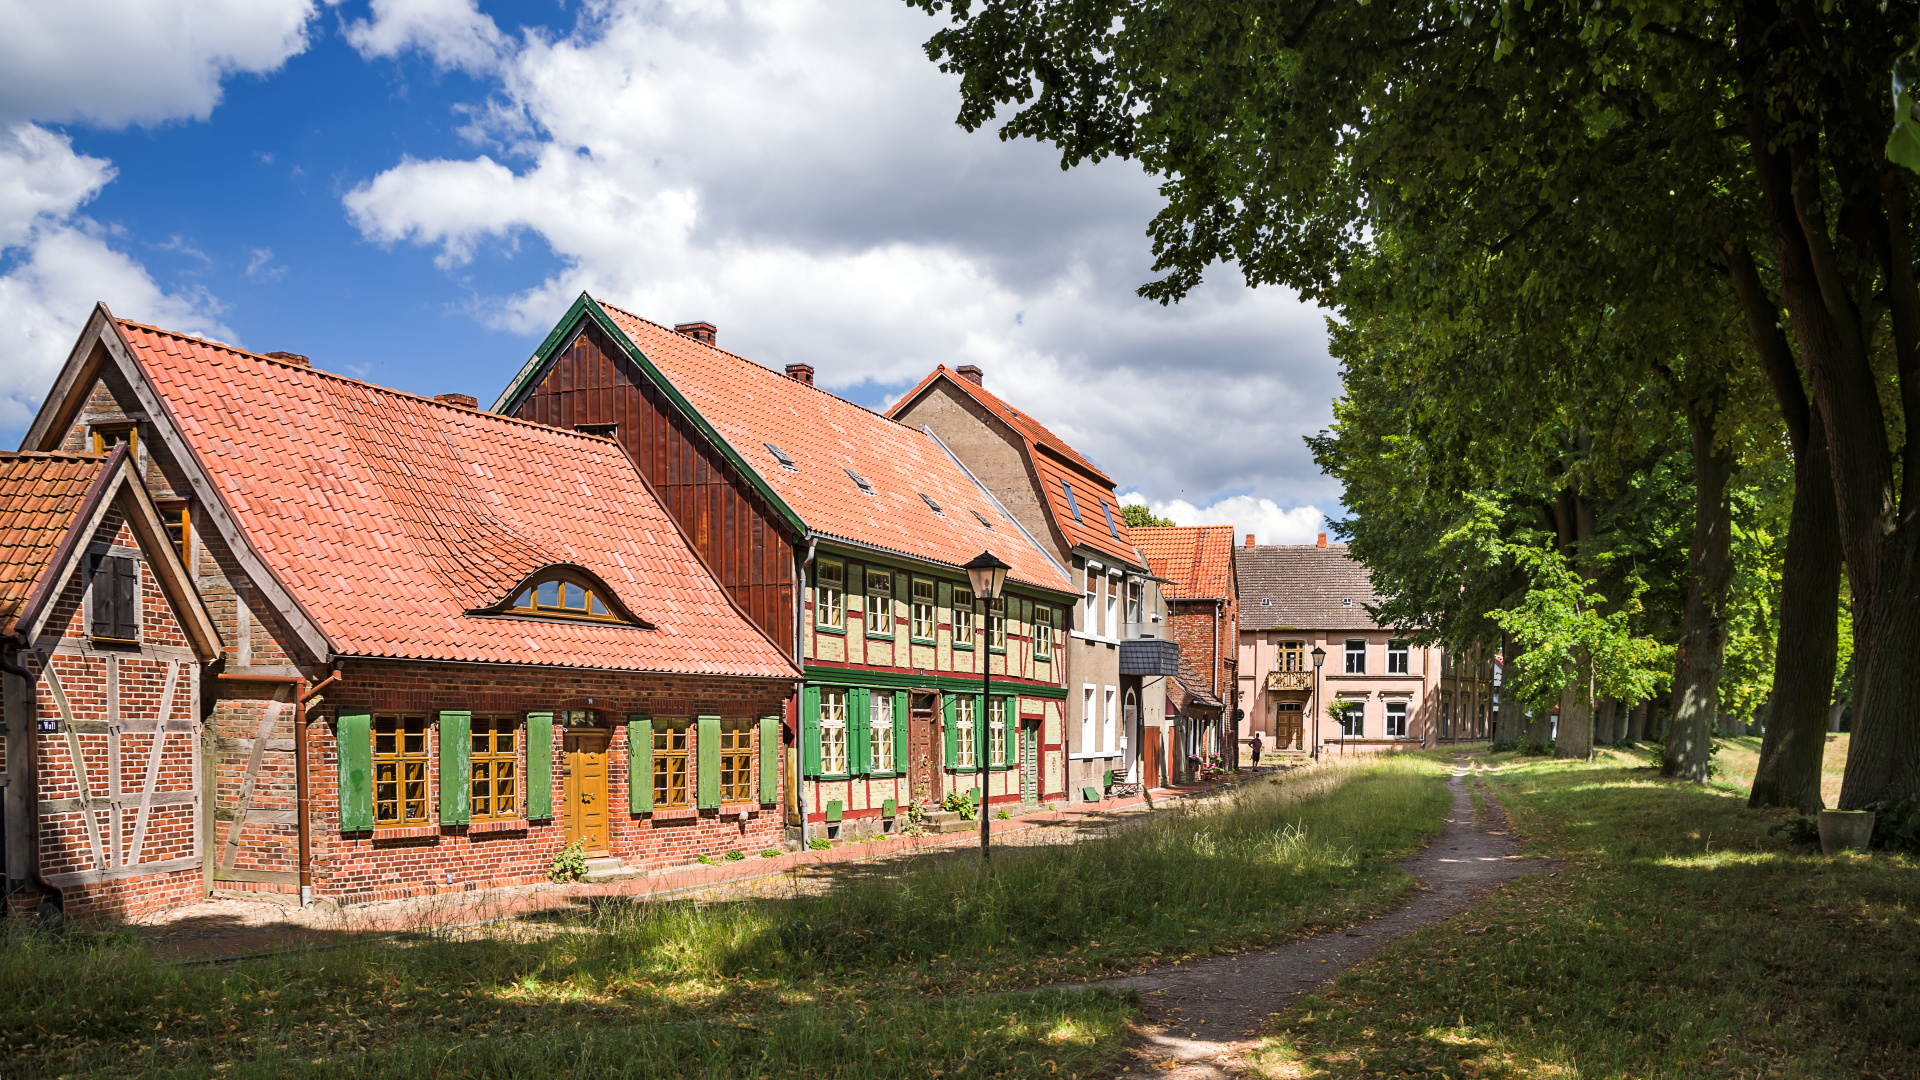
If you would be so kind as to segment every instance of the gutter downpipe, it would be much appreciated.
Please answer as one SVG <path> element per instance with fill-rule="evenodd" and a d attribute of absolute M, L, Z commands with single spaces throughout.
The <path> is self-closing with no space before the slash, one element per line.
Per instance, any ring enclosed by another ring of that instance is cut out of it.
<path fill-rule="evenodd" d="M 312 903 L 312 889 L 310 843 L 310 789 L 308 767 L 306 706 L 309 700 L 317 699 L 325 689 L 341 678 L 342 673 L 336 669 L 318 682 L 308 686 L 305 676 L 217 674 L 216 680 L 230 682 L 276 683 L 295 687 L 295 713 L 296 799 L 298 831 L 298 870 L 300 906 L 307 909 Z"/>
<path fill-rule="evenodd" d="M 794 756 L 795 796 L 800 824 L 800 843 L 802 852 L 810 850 L 810 841 L 805 793 L 804 762 L 804 679 L 796 684 L 795 707 L 795 735 Z M 809 533 L 807 551 L 800 565 L 801 575 L 796 584 L 795 625 L 795 660 L 804 673 L 805 600 L 804 596 L 806 573 L 815 560 L 817 545 L 817 534 Z"/>

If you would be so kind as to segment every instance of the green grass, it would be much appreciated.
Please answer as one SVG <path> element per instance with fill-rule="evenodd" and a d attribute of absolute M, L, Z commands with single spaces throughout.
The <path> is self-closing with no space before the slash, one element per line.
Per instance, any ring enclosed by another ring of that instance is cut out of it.
<path fill-rule="evenodd" d="M 1564 860 L 1561 875 L 1509 884 L 1461 918 L 1411 935 L 1300 1004 L 1281 1022 L 1260 1067 L 1284 1076 L 1615 1077 L 1911 1077 L 1920 1072 L 1920 860 L 1886 853 L 1828 858 L 1766 835 L 1787 813 L 1745 810 L 1743 794 L 1660 780 L 1639 755 L 1604 751 L 1592 765 L 1495 755 L 1485 776 L 1536 853 Z"/>
<path fill-rule="evenodd" d="M 125 934 L 16 942 L 0 954 L 0 1037 L 8 1075 L 277 1076 L 987 1077 L 1003 1075 L 1088 1076 L 1112 1062 L 1127 1038 L 1135 1004 L 1111 992 L 1030 990 L 1045 981 L 1101 975 L 1156 960 L 1270 942 L 1351 921 L 1394 904 L 1412 885 L 1394 861 L 1439 831 L 1449 806 L 1442 765 L 1430 756 L 1402 755 L 1322 769 L 1250 786 L 1218 806 L 1173 811 L 1118 827 L 1112 836 L 1064 847 L 1001 847 L 983 870 L 977 855 L 954 851 L 852 874 L 829 893 L 734 902 L 598 903 L 512 939 L 427 940 L 402 947 L 367 943 L 218 967 L 157 965 Z"/>
<path fill-rule="evenodd" d="M 1720 751 L 1712 757 L 1713 774 L 1709 785 L 1737 793 L 1744 798 L 1751 790 L 1757 769 L 1762 739 L 1758 735 L 1714 739 Z M 1828 733 L 1822 760 L 1822 794 L 1825 804 L 1830 807 L 1837 806 L 1851 735 L 1844 733 Z"/>

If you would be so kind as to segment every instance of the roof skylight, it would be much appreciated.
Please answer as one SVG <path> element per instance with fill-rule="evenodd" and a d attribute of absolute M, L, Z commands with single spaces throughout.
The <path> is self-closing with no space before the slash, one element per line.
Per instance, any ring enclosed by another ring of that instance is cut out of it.
<path fill-rule="evenodd" d="M 1077 521 L 1083 520 L 1080 513 L 1073 491 L 1069 482 L 1063 479 L 1061 483 L 1071 515 Z"/>
<path fill-rule="evenodd" d="M 993 529 L 993 526 L 989 519 L 975 509 L 972 513 L 983 526 L 989 529 Z"/>
<path fill-rule="evenodd" d="M 922 491 L 919 496 L 936 514 L 944 517 L 944 513 L 940 505 L 931 497 Z"/>
<path fill-rule="evenodd" d="M 798 471 L 793 459 L 787 453 L 774 443 L 764 442 L 763 444 L 775 458 L 782 467 L 790 471 Z"/>
<path fill-rule="evenodd" d="M 870 482 L 850 468 L 843 468 L 843 470 L 856 484 L 865 494 L 872 496 L 875 492 Z"/>
<path fill-rule="evenodd" d="M 1120 538 L 1111 508 L 1107 502 L 1103 500 L 1101 506 L 1110 532 L 1116 540 Z"/>

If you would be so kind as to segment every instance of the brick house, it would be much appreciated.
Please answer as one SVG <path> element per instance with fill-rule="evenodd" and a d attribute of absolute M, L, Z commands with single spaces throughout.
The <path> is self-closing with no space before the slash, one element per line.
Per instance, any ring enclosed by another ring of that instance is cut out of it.
<path fill-rule="evenodd" d="M 1239 678 L 1245 718 L 1238 734 L 1244 744 L 1257 731 L 1272 751 L 1349 753 L 1486 737 L 1493 692 L 1491 662 L 1450 657 L 1439 647 L 1413 645 L 1394 629 L 1378 625 L 1369 610 L 1380 603 L 1364 565 L 1350 557 L 1346 545 L 1329 545 L 1323 532 L 1315 545 L 1254 545 L 1252 535 L 1234 553 L 1240 605 Z M 1324 652 L 1324 664 L 1316 671 L 1310 656 L 1317 647 Z"/>
<path fill-rule="evenodd" d="M 716 347 L 717 329 L 706 322 L 666 327 L 583 294 L 493 406 L 496 412 L 559 428 L 604 434 L 623 446 L 740 607 L 805 670 L 805 686 L 787 719 L 800 744 L 788 816 L 797 833 L 813 827 L 831 836 L 889 831 L 904 807 L 964 791 L 979 803 L 983 770 L 990 804 L 1019 805 L 1064 797 L 1062 641 L 1074 595 L 1064 573 L 934 435 L 890 420 L 818 388 L 805 364 L 777 372 Z M 985 549 L 1010 565 L 1004 598 L 991 608 L 974 597 L 962 566 Z M 989 665 L 995 695 L 981 697 L 981 665 Z"/>
<path fill-rule="evenodd" d="M 1185 760 L 1166 709 L 1169 679 L 1176 675 L 1176 644 L 1167 634 L 1160 584 L 1131 540 L 1111 478 L 1037 420 L 984 389 L 982 369 L 966 364 L 952 371 L 941 365 L 895 404 L 888 414 L 903 423 L 927 427 L 955 452 L 1059 565 L 1068 567 L 1080 600 L 1066 651 L 1069 686 L 1068 750 L 1073 775 L 1068 786 L 1075 800 L 1099 799 L 1111 783 L 1155 785 L 1184 778 Z"/>
<path fill-rule="evenodd" d="M 1170 610 L 1171 635 L 1179 644 L 1179 673 L 1170 683 L 1172 714 L 1178 718 L 1181 753 L 1207 761 L 1218 755 L 1226 765 L 1237 765 L 1236 741 L 1228 720 L 1239 707 L 1238 652 L 1239 614 L 1234 555 L 1234 529 L 1230 526 L 1174 527 L 1132 528 L 1131 535 L 1154 575 L 1164 580 L 1161 589 Z"/>
<path fill-rule="evenodd" d="M 456 395 L 433 401 L 322 372 L 295 354 L 261 355 L 116 319 L 96 308 L 25 440 L 30 448 L 71 451 L 118 439 L 179 543 L 178 558 L 218 628 L 223 648 L 195 703 L 205 752 L 200 887 L 365 900 L 538 881 L 562 846 L 579 841 L 602 875 L 686 861 L 699 854 L 780 844 L 780 717 L 800 671 L 731 601 L 615 442 L 482 413 Z"/>
<path fill-rule="evenodd" d="M 136 473 L 130 444 L 120 440 L 106 453 L 0 453 L 0 618 L 5 778 L 0 828 L 9 913 L 25 914 L 58 898 L 69 916 L 133 917 L 201 894 L 203 790 L 199 714 L 204 672 L 221 654 L 221 639 L 169 537 L 167 524 Z"/>

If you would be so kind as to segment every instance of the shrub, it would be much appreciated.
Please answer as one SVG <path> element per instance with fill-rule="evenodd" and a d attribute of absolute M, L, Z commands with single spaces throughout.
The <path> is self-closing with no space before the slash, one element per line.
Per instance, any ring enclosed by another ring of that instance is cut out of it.
<path fill-rule="evenodd" d="M 730 850 L 724 856 L 727 861 L 732 862 L 740 861 L 746 858 L 745 854 L 736 849 Z"/>
<path fill-rule="evenodd" d="M 996 819 L 1003 820 L 1010 820 L 1011 818 L 1009 811 L 1003 808 L 997 812 Z"/>
<path fill-rule="evenodd" d="M 763 858 L 778 858 L 782 853 L 781 849 L 774 848 L 769 848 L 761 851 L 759 855 Z"/>
<path fill-rule="evenodd" d="M 550 880 L 556 883 L 563 883 L 577 881 L 584 877 L 587 870 L 583 844 L 579 841 L 574 841 L 557 852 L 553 858 L 549 874 Z"/>
<path fill-rule="evenodd" d="M 948 792 L 943 801 L 943 809 L 959 814 L 963 820 L 972 820 L 975 813 L 975 807 L 970 793 L 954 792 Z"/>
<path fill-rule="evenodd" d="M 1794 816 L 1769 828 L 1768 836 L 1782 836 L 1788 843 L 1799 844 L 1819 843 L 1819 835 L 1817 822 L 1814 818 L 1803 816 Z"/>
<path fill-rule="evenodd" d="M 703 853 L 697 857 L 697 863 L 704 865 L 713 865 L 713 860 L 709 854 Z"/>
<path fill-rule="evenodd" d="M 1867 804 L 1862 809 L 1876 812 L 1872 846 L 1896 850 L 1920 852 L 1920 795 L 1910 795 L 1900 801 L 1882 800 Z"/>
<path fill-rule="evenodd" d="M 832 846 L 830 841 L 824 837 L 815 837 L 810 840 L 809 845 L 810 849 L 815 850 L 827 850 Z"/>

